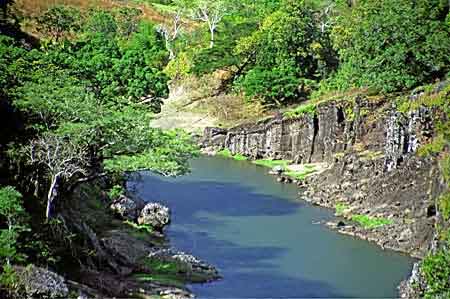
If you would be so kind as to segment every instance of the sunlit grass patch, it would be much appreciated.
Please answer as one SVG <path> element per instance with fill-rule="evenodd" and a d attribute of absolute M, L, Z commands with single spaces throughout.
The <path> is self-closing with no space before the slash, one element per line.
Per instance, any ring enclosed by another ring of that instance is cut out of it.
<path fill-rule="evenodd" d="M 288 160 L 280 160 L 264 159 L 260 159 L 262 160 L 257 160 L 253 161 L 254 164 L 264 166 L 270 168 L 274 168 L 275 166 L 279 166 L 283 167 L 284 170 L 292 161 Z"/>
<path fill-rule="evenodd" d="M 351 220 L 356 222 L 363 227 L 367 229 L 371 229 L 388 225 L 392 224 L 393 222 L 392 220 L 381 217 L 371 217 L 366 215 L 362 215 L 356 214 L 351 217 Z"/>
<path fill-rule="evenodd" d="M 224 149 L 216 153 L 218 154 L 216 155 L 221 156 L 227 158 L 231 158 L 238 161 L 245 161 L 249 159 L 247 157 L 243 155 L 238 153 L 234 155 L 232 153 L 229 149 Z"/>
<path fill-rule="evenodd" d="M 335 206 L 335 215 L 338 216 L 342 215 L 343 214 L 345 210 L 349 208 L 347 204 L 343 203 L 337 203 Z"/>

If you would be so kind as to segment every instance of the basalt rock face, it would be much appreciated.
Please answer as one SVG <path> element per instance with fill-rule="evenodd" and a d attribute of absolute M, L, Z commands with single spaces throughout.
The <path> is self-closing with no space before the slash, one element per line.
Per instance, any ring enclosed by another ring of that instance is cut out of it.
<path fill-rule="evenodd" d="M 267 158 L 292 160 L 297 163 L 325 162 L 329 167 L 318 176 L 307 178 L 304 198 L 316 204 L 333 208 L 339 203 L 348 207 L 343 215 L 350 219 L 352 215 L 358 214 L 388 219 L 392 224 L 373 229 L 366 229 L 355 224 L 337 227 L 340 231 L 373 241 L 384 247 L 406 252 L 414 256 L 422 257 L 428 250 L 432 239 L 436 220 L 435 197 L 442 192 L 443 187 L 438 180 L 440 176 L 437 162 L 429 158 L 421 158 L 415 153 L 420 145 L 433 137 L 432 111 L 422 108 L 412 112 L 399 113 L 394 104 L 396 100 L 382 97 L 355 96 L 351 98 L 331 100 L 319 103 L 314 114 L 304 114 L 295 118 L 276 117 L 253 124 L 246 124 L 227 130 L 206 129 L 202 146 L 210 151 L 226 148 L 232 152 L 246 155 L 254 159 Z M 415 100 L 419 95 L 414 95 L 409 100 Z"/>
<path fill-rule="evenodd" d="M 370 140 L 367 144 L 369 150 L 381 150 L 384 146 L 384 133 L 383 129 L 384 123 L 374 118 L 383 117 L 386 112 L 386 99 L 370 100 L 360 97 L 350 100 L 337 100 L 319 104 L 314 115 L 308 114 L 295 118 L 271 118 L 255 124 L 246 124 L 227 130 L 211 128 L 206 128 L 202 147 L 227 148 L 234 153 L 241 153 L 253 158 L 288 159 L 300 163 L 331 161 L 334 154 L 343 152 L 350 148 L 358 141 Z M 378 115 L 369 115 L 376 110 Z"/>

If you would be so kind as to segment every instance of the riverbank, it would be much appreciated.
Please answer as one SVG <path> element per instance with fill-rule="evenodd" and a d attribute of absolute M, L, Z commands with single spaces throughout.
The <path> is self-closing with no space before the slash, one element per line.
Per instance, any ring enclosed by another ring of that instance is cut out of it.
<path fill-rule="evenodd" d="M 201 144 L 206 153 L 228 150 L 232 156 L 240 155 L 252 160 L 288 160 L 295 164 L 325 163 L 329 166 L 318 175 L 306 176 L 299 183 L 304 191 L 303 199 L 317 205 L 334 209 L 344 220 L 329 225 L 340 232 L 358 237 L 375 243 L 384 248 L 388 248 L 421 258 L 428 254 L 436 237 L 436 225 L 442 220 L 436 200 L 447 190 L 438 160 L 435 156 L 418 154 L 420 147 L 433 142 L 440 113 L 434 105 L 408 104 L 417 107 L 412 110 L 400 111 L 402 98 L 380 96 L 374 97 L 361 94 L 347 97 L 334 98 L 324 101 L 306 105 L 309 109 L 297 109 L 297 113 L 289 113 L 255 123 L 245 124 L 231 129 L 207 128 Z M 431 96 L 420 90 L 406 97 L 406 101 L 422 103 L 428 101 L 426 97 L 449 97 L 444 91 L 446 84 L 441 84 Z M 293 182 L 293 179 L 278 179 L 284 182 Z"/>
<path fill-rule="evenodd" d="M 168 178 L 149 173 L 143 174 L 141 180 L 131 183 L 130 187 L 143 198 L 155 196 L 165 205 L 173 208 L 174 221 L 165 231 L 176 247 L 188 252 L 195 252 L 200 257 L 217 266 L 224 279 L 211 283 L 190 285 L 191 290 L 200 298 L 393 298 L 398 296 L 396 287 L 400 281 L 407 278 L 414 259 L 390 250 L 382 250 L 374 244 L 336 233 L 321 224 L 336 219 L 329 210 L 298 200 L 298 188 L 292 184 L 279 184 L 263 167 L 244 161 L 238 161 L 221 157 L 202 156 L 191 161 L 191 173 L 177 178 Z"/>
<path fill-rule="evenodd" d="M 61 201 L 58 207 L 59 212 L 54 227 L 61 235 L 61 246 L 67 248 L 61 268 L 49 270 L 30 265 L 26 268 L 16 267 L 18 284 L 23 286 L 16 298 L 23 296 L 49 298 L 71 297 L 80 298 L 191 298 L 195 296 L 187 289 L 186 284 L 214 281 L 220 277 L 218 271 L 212 266 L 191 255 L 173 248 L 163 229 L 170 221 L 170 213 L 169 209 L 148 199 L 145 201 L 131 194 L 123 195 L 113 200 L 105 191 L 105 179 L 79 185 L 71 195 Z"/>

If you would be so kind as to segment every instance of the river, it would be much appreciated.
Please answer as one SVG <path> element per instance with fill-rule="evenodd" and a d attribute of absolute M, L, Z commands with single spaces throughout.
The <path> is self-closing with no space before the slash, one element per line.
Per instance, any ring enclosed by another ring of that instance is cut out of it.
<path fill-rule="evenodd" d="M 409 275 L 414 260 L 404 255 L 380 248 L 368 242 L 339 234 L 320 224 L 335 218 L 330 210 L 312 206 L 298 199 L 299 190 L 296 186 L 277 183 L 273 176 L 267 174 L 268 169 L 248 162 L 216 157 L 202 157 L 191 161 L 192 173 L 176 178 L 166 178 L 149 173 L 143 173 L 140 181 L 131 184 L 142 198 L 163 203 L 172 209 L 172 223 L 167 229 L 167 234 L 175 248 L 191 253 L 216 266 L 224 278 L 213 283 L 189 285 L 191 291 L 200 298 L 388 298 L 397 297 L 397 285 Z"/>

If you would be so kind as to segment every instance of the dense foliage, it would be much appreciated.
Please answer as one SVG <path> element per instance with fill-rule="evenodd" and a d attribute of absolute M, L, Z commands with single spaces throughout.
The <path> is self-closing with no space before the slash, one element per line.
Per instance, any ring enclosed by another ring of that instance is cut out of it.
<path fill-rule="evenodd" d="M 44 259 L 43 263 L 58 260 L 48 252 L 55 252 L 46 244 L 51 238 L 42 227 L 52 227 L 59 200 L 79 183 L 106 175 L 110 177 L 122 177 L 125 172 L 149 169 L 168 175 L 176 175 L 188 171 L 187 161 L 197 150 L 187 135 L 180 131 L 164 132 L 149 126 L 154 113 L 160 110 L 161 98 L 168 95 L 167 76 L 162 72 L 168 61 L 163 39 L 152 24 L 138 20 L 139 13 L 132 9 L 122 9 L 113 11 L 93 10 L 82 12 L 74 8 L 58 6 L 50 9 L 37 19 L 37 23 L 48 38 L 43 37 L 40 49 L 0 34 L 0 82 L 2 86 L 0 101 L 21 117 L 21 125 L 13 143 L 0 145 L 2 158 L 6 148 L 10 167 L 8 180 L 17 185 L 20 191 L 36 200 L 33 205 L 33 223 L 48 223 L 41 227 L 42 231 L 29 231 L 26 225 L 26 213 L 21 201 L 21 194 L 11 187 L 0 188 L 0 262 L 5 273 L 10 273 L 10 263 L 21 263 L 28 252 L 37 260 Z M 2 285 L 8 285 L 11 276 L 0 277 Z M 45 205 L 47 213 L 41 213 Z M 21 232 L 28 232 L 21 237 Z"/>
<path fill-rule="evenodd" d="M 424 82 L 443 77 L 449 71 L 450 59 L 448 54 L 450 50 L 450 43 L 449 2 L 444 0 L 422 0 L 416 1 L 402 0 L 398 1 L 384 0 L 364 0 L 359 2 L 349 13 L 337 17 L 332 32 L 334 47 L 338 49 L 341 62 L 340 70 L 333 80 L 333 87 L 344 90 L 355 87 L 371 87 L 387 92 L 412 88 Z"/>
<path fill-rule="evenodd" d="M 372 89 L 384 92 L 402 91 L 446 77 L 449 70 L 450 32 L 448 1 L 442 0 L 397 1 L 389 0 L 333 1 L 323 0 L 239 1 L 223 8 L 224 16 L 214 29 L 215 35 L 214 46 L 209 44 L 209 29 L 201 26 L 195 31 L 181 35 L 176 44 L 177 53 L 182 53 L 180 59 L 176 58 L 170 73 L 173 78 L 178 78 L 180 74 L 176 70 L 181 70 L 183 75 L 193 74 L 199 75 L 219 69 L 226 69 L 234 71 L 233 85 L 248 98 L 259 100 L 267 104 L 282 104 L 307 98 L 313 92 L 344 91 L 355 88 Z M 187 7 L 185 17 L 196 20 Z M 182 0 L 172 5 L 184 5 Z"/>
<path fill-rule="evenodd" d="M 326 77 L 333 69 L 335 65 L 335 59 L 333 51 L 331 50 L 327 32 L 321 30 L 320 24 L 321 20 L 315 15 L 312 7 L 303 1 L 285 1 L 280 9 L 266 17 L 259 29 L 248 37 L 241 39 L 237 48 L 237 53 L 246 57 L 252 61 L 251 66 L 243 77 L 239 79 L 238 83 L 249 97 L 258 97 L 270 102 L 282 101 L 301 95 L 305 96 L 312 87 L 321 79 Z"/>

